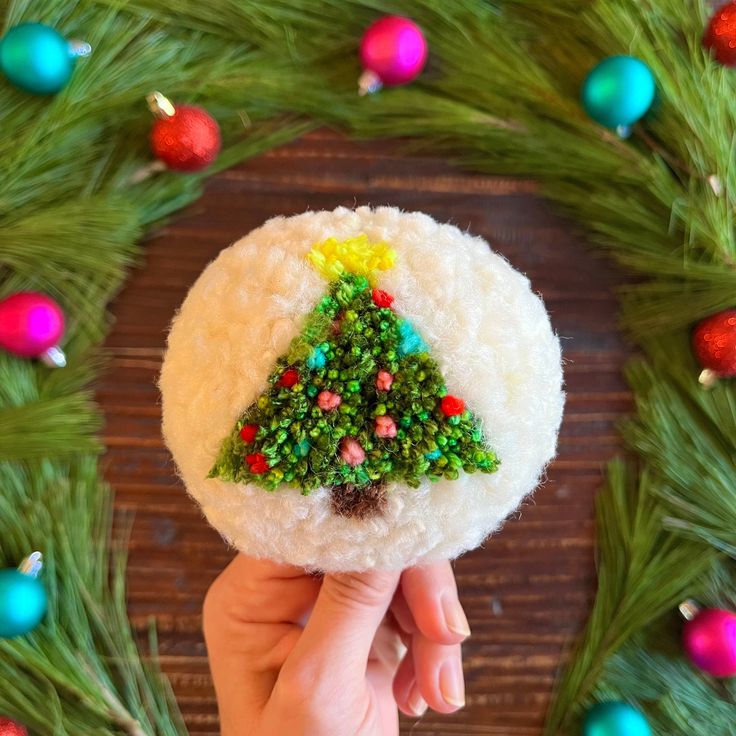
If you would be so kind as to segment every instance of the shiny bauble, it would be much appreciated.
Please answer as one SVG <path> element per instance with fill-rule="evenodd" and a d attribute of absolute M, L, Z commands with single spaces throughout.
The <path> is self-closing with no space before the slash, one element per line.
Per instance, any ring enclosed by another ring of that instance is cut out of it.
<path fill-rule="evenodd" d="M 0 638 L 10 638 L 23 635 L 33 630 L 42 621 L 47 609 L 47 594 L 42 582 L 37 578 L 13 568 L 0 570 Z"/>
<path fill-rule="evenodd" d="M 713 676 L 723 678 L 736 676 L 736 613 L 722 609 L 702 609 L 692 619 L 685 622 L 683 628 L 683 646 L 688 657 L 696 667 Z"/>
<path fill-rule="evenodd" d="M 644 715 L 638 710 L 625 702 L 617 701 L 610 701 L 597 704 L 588 710 L 583 723 L 582 736 L 652 736 L 652 731 Z"/>
<path fill-rule="evenodd" d="M 209 166 L 216 159 L 221 147 L 221 139 L 219 126 L 212 116 L 200 107 L 183 105 L 179 105 L 174 108 L 172 115 L 162 116 L 155 121 L 151 133 L 150 141 L 153 154 L 171 169 L 184 172 L 192 172 L 201 170 Z"/>
<path fill-rule="evenodd" d="M 736 2 L 728 2 L 716 10 L 710 20 L 703 38 L 703 45 L 712 51 L 716 59 L 725 66 L 736 66 Z"/>
<path fill-rule="evenodd" d="M 73 72 L 75 57 L 68 41 L 53 28 L 39 23 L 24 23 L 10 29 L 0 41 L 0 68 L 12 84 L 19 88 L 36 95 L 45 95 L 57 93 L 67 84 Z"/>
<path fill-rule="evenodd" d="M 28 736 L 28 731 L 24 726 L 17 722 L 5 717 L 0 716 L 0 736 Z"/>
<path fill-rule="evenodd" d="M 0 347 L 18 356 L 27 358 L 42 357 L 50 350 L 55 349 L 63 336 L 65 324 L 64 315 L 58 304 L 51 298 L 44 294 L 36 292 L 18 292 L 0 301 Z"/>
<path fill-rule="evenodd" d="M 736 309 L 727 309 L 702 320 L 696 327 L 692 336 L 692 346 L 696 358 L 703 368 L 713 373 L 716 377 L 727 378 L 736 376 Z"/>
<path fill-rule="evenodd" d="M 363 36 L 360 46 L 360 60 L 365 72 L 361 82 L 361 91 L 375 91 L 382 86 L 393 86 L 407 84 L 416 78 L 422 71 L 426 63 L 428 52 L 427 43 L 419 26 L 408 18 L 393 15 L 381 18 L 368 27 Z"/>
<path fill-rule="evenodd" d="M 604 60 L 592 69 L 586 78 L 581 91 L 581 98 L 584 109 L 593 120 L 609 128 L 614 128 L 630 126 L 646 114 L 654 101 L 656 88 L 654 78 L 648 66 L 639 59 L 628 56 L 613 56 Z"/>

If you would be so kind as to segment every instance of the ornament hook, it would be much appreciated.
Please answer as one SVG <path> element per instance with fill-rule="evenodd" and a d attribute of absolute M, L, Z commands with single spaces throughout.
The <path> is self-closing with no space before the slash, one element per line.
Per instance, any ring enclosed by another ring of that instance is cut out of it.
<path fill-rule="evenodd" d="M 693 599 L 688 599 L 679 604 L 678 609 L 682 617 L 687 621 L 693 620 L 701 610 L 699 605 Z"/>
<path fill-rule="evenodd" d="M 149 109 L 155 117 L 162 119 L 170 118 L 175 115 L 175 108 L 172 102 L 160 92 L 154 91 L 145 96 Z"/>
<path fill-rule="evenodd" d="M 33 578 L 37 578 L 43 567 L 43 554 L 39 551 L 35 551 L 24 559 L 18 567 L 18 571 L 25 575 Z"/>

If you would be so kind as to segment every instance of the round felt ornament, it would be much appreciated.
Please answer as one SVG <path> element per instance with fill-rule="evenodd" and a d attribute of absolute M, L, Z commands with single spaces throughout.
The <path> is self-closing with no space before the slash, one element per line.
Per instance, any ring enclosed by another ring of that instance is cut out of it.
<path fill-rule="evenodd" d="M 372 568 L 395 568 L 457 556 L 483 542 L 536 486 L 545 467 L 554 454 L 563 405 L 560 347 L 541 300 L 533 293 L 528 280 L 480 239 L 422 214 L 363 207 L 274 218 L 221 253 L 194 284 L 173 323 L 160 380 L 163 402 L 163 432 L 185 485 L 226 540 L 245 553 L 322 571 L 357 571 Z"/>

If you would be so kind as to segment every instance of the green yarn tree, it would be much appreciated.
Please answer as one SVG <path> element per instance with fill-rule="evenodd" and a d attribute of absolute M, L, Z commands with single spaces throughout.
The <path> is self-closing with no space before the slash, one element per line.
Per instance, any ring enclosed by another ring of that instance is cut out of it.
<path fill-rule="evenodd" d="M 461 399 L 448 395 L 440 370 L 414 326 L 391 310 L 392 296 L 378 289 L 372 289 L 366 276 L 343 272 L 307 319 L 301 334 L 293 340 L 286 354 L 279 358 L 269 378 L 269 388 L 245 411 L 224 443 L 210 475 L 236 482 L 255 483 L 272 492 L 283 485 L 298 487 L 305 494 L 319 487 L 332 488 L 332 509 L 337 513 L 362 519 L 380 512 L 386 499 L 385 485 L 395 480 L 416 488 L 423 477 L 456 479 L 461 472 L 495 472 L 500 461 L 486 445 L 477 421 Z"/>

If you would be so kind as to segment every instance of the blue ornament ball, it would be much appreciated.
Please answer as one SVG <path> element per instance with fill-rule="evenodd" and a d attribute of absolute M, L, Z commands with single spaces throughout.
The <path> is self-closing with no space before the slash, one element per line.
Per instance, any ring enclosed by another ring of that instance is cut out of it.
<path fill-rule="evenodd" d="M 70 51 L 69 42 L 54 29 L 39 23 L 24 23 L 10 29 L 0 42 L 0 68 L 12 84 L 28 92 L 39 95 L 53 94 L 61 90 L 70 79 L 74 67 L 75 57 Z"/>
<path fill-rule="evenodd" d="M 610 701 L 597 704 L 589 710 L 584 720 L 582 732 L 583 736 L 652 736 L 652 732 L 646 719 L 640 711 L 626 703 L 618 701 Z"/>
<path fill-rule="evenodd" d="M 10 638 L 28 633 L 36 627 L 42 620 L 47 610 L 47 598 L 46 591 L 41 581 L 30 575 L 25 574 L 16 569 L 1 569 L 0 574 L 0 638 Z"/>
<path fill-rule="evenodd" d="M 653 74 L 647 65 L 639 59 L 629 56 L 613 56 L 602 61 L 590 71 L 583 85 L 581 95 L 582 103 L 589 116 L 602 125 L 611 128 L 631 125 L 641 118 L 650 108 L 655 98 L 656 86 Z"/>

